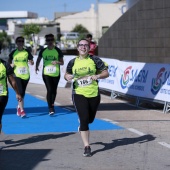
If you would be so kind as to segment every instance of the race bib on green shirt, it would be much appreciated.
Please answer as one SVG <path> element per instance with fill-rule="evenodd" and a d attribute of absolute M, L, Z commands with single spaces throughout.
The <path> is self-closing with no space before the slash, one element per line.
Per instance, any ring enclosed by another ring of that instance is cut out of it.
<path fill-rule="evenodd" d="M 56 66 L 50 65 L 46 66 L 45 66 L 44 70 L 45 68 L 45 73 L 50 74 L 56 73 L 57 69 L 56 71 Z"/>
<path fill-rule="evenodd" d="M 79 87 L 84 87 L 89 85 L 92 84 L 92 80 L 90 76 L 86 76 L 81 78 L 80 78 L 76 80 Z"/>
<path fill-rule="evenodd" d="M 18 75 L 22 75 L 30 73 L 28 72 L 28 68 L 26 67 L 18 67 L 17 69 L 16 67 Z"/>

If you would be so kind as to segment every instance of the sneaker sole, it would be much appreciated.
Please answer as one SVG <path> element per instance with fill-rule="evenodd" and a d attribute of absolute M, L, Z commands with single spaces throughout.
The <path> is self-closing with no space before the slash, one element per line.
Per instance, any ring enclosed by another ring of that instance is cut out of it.
<path fill-rule="evenodd" d="M 89 154 L 83 154 L 84 157 L 91 157 L 93 155 Z"/>
<path fill-rule="evenodd" d="M 54 113 L 49 113 L 49 115 L 54 115 Z"/>
<path fill-rule="evenodd" d="M 22 116 L 18 113 L 17 111 L 17 116 Z"/>

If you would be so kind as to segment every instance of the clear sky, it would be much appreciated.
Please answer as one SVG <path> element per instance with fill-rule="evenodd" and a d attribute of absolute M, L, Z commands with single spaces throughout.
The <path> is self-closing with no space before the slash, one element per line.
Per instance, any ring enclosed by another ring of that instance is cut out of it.
<path fill-rule="evenodd" d="M 54 18 L 54 13 L 57 12 L 78 12 L 85 11 L 90 9 L 91 4 L 96 4 L 97 0 L 1 0 L 0 9 L 0 11 L 26 11 L 33 12 L 38 14 L 38 17 L 45 17 L 51 20 L 55 19 Z M 99 3 L 112 3 L 117 1 L 119 0 L 98 0 Z"/>

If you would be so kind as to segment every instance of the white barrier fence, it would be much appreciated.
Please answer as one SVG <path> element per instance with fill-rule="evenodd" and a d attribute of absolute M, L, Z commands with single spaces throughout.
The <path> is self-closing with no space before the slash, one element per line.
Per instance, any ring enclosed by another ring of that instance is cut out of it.
<path fill-rule="evenodd" d="M 30 81 L 28 82 L 39 84 L 44 84 L 42 77 L 43 61 L 42 59 L 39 65 L 39 70 L 37 75 L 35 72 L 35 68 L 36 61 L 38 56 L 34 56 L 34 62 L 35 64 L 33 66 L 29 66 L 30 68 Z M 67 82 L 64 78 L 64 76 L 68 62 L 73 58 L 76 56 L 65 56 L 64 59 L 64 65 L 62 66 L 60 66 L 61 76 L 58 86 L 59 87 L 65 87 L 67 83 Z"/>
<path fill-rule="evenodd" d="M 154 101 L 160 101 L 165 104 L 164 105 L 164 112 L 168 112 L 170 109 L 170 104 L 169 106 L 170 98 L 170 64 L 145 63 L 122 61 L 114 59 L 100 58 L 107 63 L 108 63 L 109 69 L 109 76 L 108 78 L 99 80 L 99 87 L 105 89 L 106 89 L 112 92 L 122 93 L 126 95 L 131 95 L 135 97 L 140 98 L 150 99 Z M 39 68 L 40 70 L 38 74 L 35 74 L 35 66 L 30 66 L 30 71 L 31 75 L 30 82 L 34 83 L 43 84 L 44 84 L 42 78 L 42 69 L 43 65 L 41 60 L 41 62 Z M 59 83 L 59 87 L 65 87 L 67 83 L 64 79 L 64 75 L 66 68 L 67 65 L 70 60 L 76 56 L 64 56 L 64 66 L 60 66 L 61 72 L 61 78 Z M 35 55 L 34 60 L 36 63 L 37 55 L 36 57 Z"/>

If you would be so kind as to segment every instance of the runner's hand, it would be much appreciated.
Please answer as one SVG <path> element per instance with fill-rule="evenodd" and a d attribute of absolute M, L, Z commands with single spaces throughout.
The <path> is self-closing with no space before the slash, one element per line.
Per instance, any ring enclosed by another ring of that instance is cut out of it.
<path fill-rule="evenodd" d="M 91 78 L 92 80 L 96 80 L 100 78 L 100 76 L 98 75 L 92 75 Z"/>
<path fill-rule="evenodd" d="M 54 65 L 59 64 L 59 62 L 55 60 L 55 61 L 50 62 Z"/>
<path fill-rule="evenodd" d="M 73 81 L 71 80 L 75 77 L 74 76 L 70 74 L 66 74 L 66 76 L 65 76 L 68 82 L 69 81 Z"/>

